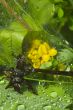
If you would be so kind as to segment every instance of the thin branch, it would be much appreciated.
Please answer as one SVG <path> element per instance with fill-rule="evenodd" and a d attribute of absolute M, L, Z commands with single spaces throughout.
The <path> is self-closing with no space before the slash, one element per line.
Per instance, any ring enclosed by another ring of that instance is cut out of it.
<path fill-rule="evenodd" d="M 27 22 L 26 24 L 26 21 L 22 19 L 22 17 L 18 15 L 17 14 L 9 5 L 6 1 L 7 0 L 0 0 L 0 4 L 1 2 L 3 6 L 7 9 L 8 13 L 15 17 L 17 21 L 19 21 L 24 27 L 30 31 L 32 31 L 32 30 L 28 24 Z"/>
<path fill-rule="evenodd" d="M 73 78 L 73 71 L 59 71 L 55 70 L 43 69 L 36 69 L 32 68 L 34 69 L 27 69 L 29 70 L 25 72 L 31 73 L 34 72 L 32 73 L 36 72 L 44 74 L 45 73 L 46 74 L 55 75 L 59 75 L 68 76 L 72 76 Z"/>
<path fill-rule="evenodd" d="M 61 81 L 57 81 L 55 80 L 51 81 L 53 80 L 48 80 L 38 79 L 34 79 L 29 77 L 28 79 L 28 77 L 24 77 L 24 79 L 30 81 L 41 82 L 50 83 L 63 84 L 73 84 L 73 82 L 69 82 L 65 81 L 67 82 Z"/>

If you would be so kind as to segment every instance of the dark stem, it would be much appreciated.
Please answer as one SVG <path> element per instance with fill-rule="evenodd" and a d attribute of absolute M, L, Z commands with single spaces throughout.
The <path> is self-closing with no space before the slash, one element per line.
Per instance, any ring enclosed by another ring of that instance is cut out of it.
<path fill-rule="evenodd" d="M 62 75 L 69 76 L 73 76 L 73 71 L 59 71 L 55 70 L 43 69 L 31 69 L 33 70 L 28 70 L 32 72 L 37 72 L 42 73 L 54 75 Z"/>
<path fill-rule="evenodd" d="M 28 73 L 32 74 L 30 73 L 35 73 L 36 72 L 44 74 L 57 75 L 62 75 L 69 76 L 73 76 L 73 71 L 59 71 L 55 70 L 43 69 L 37 69 L 31 68 L 33 69 L 27 69 L 27 71 L 24 67 L 24 70 L 17 69 L 18 71 L 20 74 L 19 73 L 20 76 L 20 77 L 28 74 Z M 3 75 L 5 72 L 6 71 L 14 72 L 12 71 L 17 70 L 15 68 L 11 69 L 13 68 L 8 68 L 5 66 L 0 65 L 0 75 Z"/>

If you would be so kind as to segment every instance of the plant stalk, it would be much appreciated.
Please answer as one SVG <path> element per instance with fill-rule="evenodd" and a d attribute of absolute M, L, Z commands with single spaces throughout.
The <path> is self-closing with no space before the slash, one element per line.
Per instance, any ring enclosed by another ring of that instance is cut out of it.
<path fill-rule="evenodd" d="M 5 7 L 9 14 L 10 14 L 16 18 L 16 20 L 20 22 L 27 30 L 32 31 L 32 30 L 29 25 L 25 20 L 23 20 L 21 16 L 17 15 L 17 14 L 9 5 L 6 1 L 7 0 L 0 0 L 0 4 L 1 2 L 4 7 Z"/>

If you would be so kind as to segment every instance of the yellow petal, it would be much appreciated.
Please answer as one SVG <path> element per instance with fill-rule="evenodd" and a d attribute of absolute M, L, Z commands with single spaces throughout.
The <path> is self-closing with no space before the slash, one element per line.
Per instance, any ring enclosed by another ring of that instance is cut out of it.
<path fill-rule="evenodd" d="M 33 54 L 31 53 L 35 50 L 32 48 L 28 51 L 29 54 Z"/>
<path fill-rule="evenodd" d="M 33 49 L 31 49 L 28 54 L 28 58 L 31 59 L 32 59 L 37 56 L 37 50 Z"/>
<path fill-rule="evenodd" d="M 47 50 L 51 49 L 50 48 L 49 44 L 45 42 L 43 43 Z"/>
<path fill-rule="evenodd" d="M 47 54 L 46 54 L 42 56 L 42 60 L 45 62 L 49 61 L 50 60 L 50 56 Z"/>
<path fill-rule="evenodd" d="M 32 58 L 32 60 L 36 60 L 35 61 L 39 60 L 39 59 L 38 55 L 34 55 Z"/>
<path fill-rule="evenodd" d="M 48 52 L 45 46 L 46 45 L 41 44 L 38 49 L 38 55 L 41 56 L 44 54 L 47 54 Z"/>
<path fill-rule="evenodd" d="M 32 55 L 37 55 L 38 51 L 37 53 L 37 50 L 34 49 L 32 53 Z"/>
<path fill-rule="evenodd" d="M 49 50 L 49 55 L 51 56 L 55 56 L 57 54 L 57 50 L 54 48 L 53 48 Z"/>
<path fill-rule="evenodd" d="M 42 59 L 40 63 L 42 64 L 45 63 L 44 59 L 43 61 Z"/>
<path fill-rule="evenodd" d="M 38 63 L 33 63 L 33 67 L 35 68 L 39 68 L 40 66 L 40 62 L 36 62 Z"/>
<path fill-rule="evenodd" d="M 32 56 L 29 52 L 28 57 L 28 58 L 32 58 L 30 57 Z"/>

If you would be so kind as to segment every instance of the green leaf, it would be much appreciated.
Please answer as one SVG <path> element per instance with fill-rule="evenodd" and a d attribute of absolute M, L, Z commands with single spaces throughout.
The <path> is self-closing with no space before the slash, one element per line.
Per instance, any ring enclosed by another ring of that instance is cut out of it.
<path fill-rule="evenodd" d="M 66 105 L 67 107 L 71 102 L 71 98 L 73 97 L 70 97 L 70 95 L 66 93 L 64 87 L 63 89 L 62 85 L 56 84 L 57 85 L 53 84 L 51 85 L 46 88 L 41 84 L 40 83 L 37 87 L 38 95 L 34 95 L 34 94 L 27 90 L 27 88 L 25 88 L 25 90 L 23 94 L 16 93 L 14 90 L 14 89 L 11 88 L 5 89 L 6 84 L 7 86 L 7 81 L 5 84 L 0 85 L 0 109 L 3 108 L 3 110 L 7 110 L 9 107 L 9 110 L 33 110 L 33 107 L 36 110 L 47 110 L 45 109 L 51 108 L 53 110 L 65 110 Z M 66 85 L 65 86 L 66 88 Z"/>
<path fill-rule="evenodd" d="M 63 2 L 63 0 L 54 0 L 55 2 L 56 3 Z"/>
<path fill-rule="evenodd" d="M 63 40 L 59 37 L 51 34 L 44 31 L 29 31 L 26 35 L 23 40 L 22 48 L 23 52 L 30 50 L 28 49 L 31 48 L 32 42 L 34 39 L 38 39 L 43 41 L 49 43 L 49 45 L 53 45 L 51 46 L 59 48 L 65 47 L 64 46 Z M 31 37 L 30 38 L 30 36 L 31 36 Z M 27 44 L 27 42 L 28 42 L 28 43 Z"/>
<path fill-rule="evenodd" d="M 22 28 L 20 24 L 19 23 L 17 28 L 17 24 L 15 21 L 14 24 L 13 23 L 10 27 L 10 29 L 4 29 L 0 30 L 0 64 L 5 64 L 10 66 L 14 66 L 16 62 L 15 57 L 14 58 L 13 54 L 16 56 L 22 52 L 22 42 L 24 37 L 27 32 L 26 30 Z"/>
<path fill-rule="evenodd" d="M 59 7 L 58 10 L 58 17 L 61 18 L 64 16 L 64 12 L 62 8 Z"/>
<path fill-rule="evenodd" d="M 52 66 L 52 62 L 50 61 L 51 62 L 47 62 L 43 64 L 41 64 L 40 68 L 43 69 L 50 68 Z"/>
<path fill-rule="evenodd" d="M 58 60 L 58 61 L 68 64 L 69 63 L 73 63 L 73 51 L 72 51 L 69 49 L 62 49 L 59 53 L 57 58 Z"/>
<path fill-rule="evenodd" d="M 69 26 L 69 28 L 72 32 L 73 30 L 73 25 Z"/>
<path fill-rule="evenodd" d="M 28 15 L 23 14 L 23 18 L 24 18 L 26 22 L 28 22 L 29 25 L 33 31 L 40 31 L 41 30 L 39 26 L 30 15 L 26 14 Z"/>
<path fill-rule="evenodd" d="M 34 1 L 36 0 L 30 0 L 28 3 L 28 8 L 27 9 L 30 14 L 32 17 L 32 19 L 33 17 L 35 22 L 36 20 L 36 23 L 40 25 L 41 23 L 41 25 L 45 25 L 51 18 L 54 14 L 55 9 L 54 4 L 51 3 L 50 0 L 44 0 L 46 1 L 42 0 L 39 0 L 41 1 L 37 0 L 37 2 Z"/>
<path fill-rule="evenodd" d="M 69 28 L 72 32 L 73 30 L 73 16 L 70 17 L 69 26 Z"/>
<path fill-rule="evenodd" d="M 11 22 L 13 18 L 7 11 L 1 3 L 0 4 L 0 27 L 4 27 L 2 28 L 7 27 L 7 24 L 8 26 Z"/>
<path fill-rule="evenodd" d="M 7 27 L 11 30 L 21 33 L 21 34 L 26 34 L 27 31 L 23 25 L 16 21 L 13 22 L 9 25 L 9 27 Z M 22 33 L 21 33 L 22 32 Z"/>

